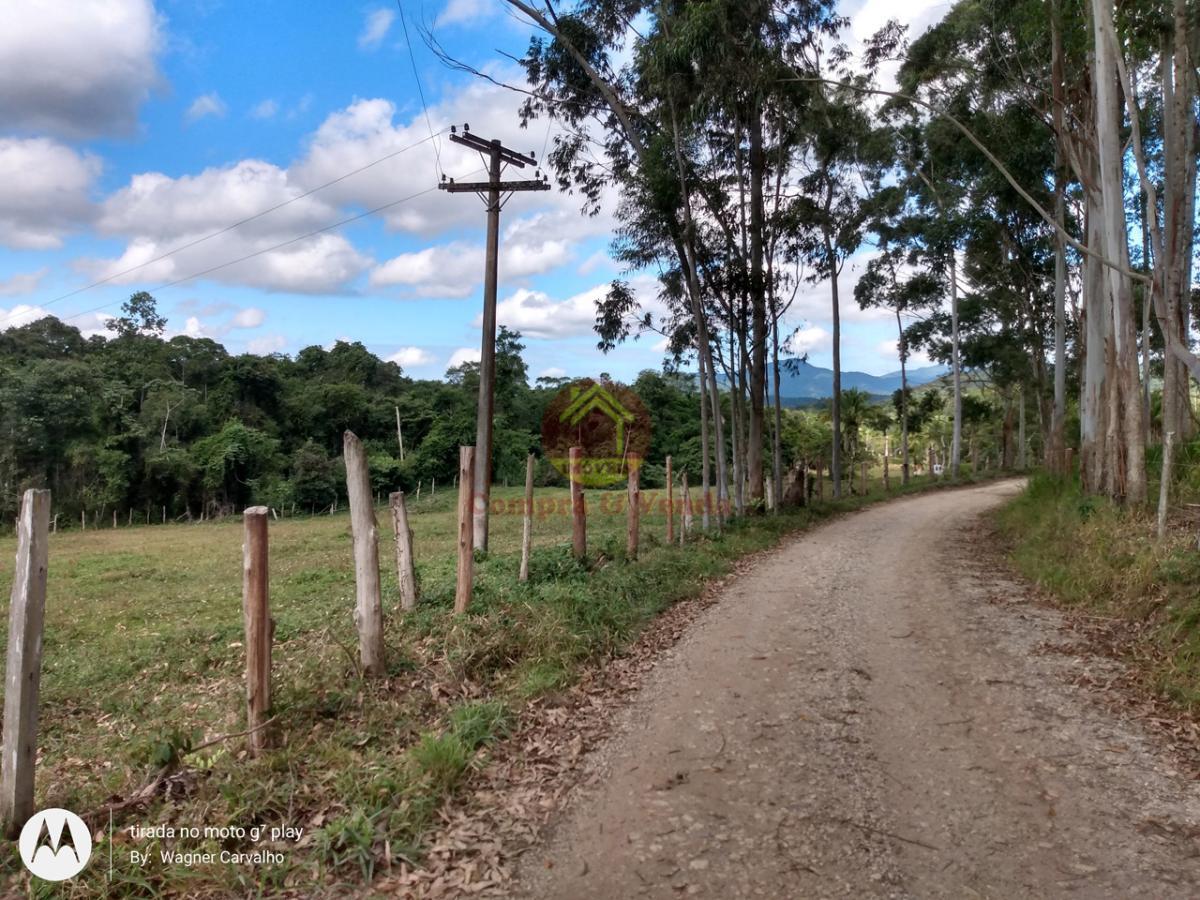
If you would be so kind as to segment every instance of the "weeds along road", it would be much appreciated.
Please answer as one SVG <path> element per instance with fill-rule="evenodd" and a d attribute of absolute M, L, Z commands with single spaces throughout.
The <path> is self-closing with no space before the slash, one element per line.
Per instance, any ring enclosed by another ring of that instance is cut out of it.
<path fill-rule="evenodd" d="M 1153 738 L 1072 683 L 1084 669 L 1101 679 L 1114 662 L 1045 650 L 1064 641 L 1057 614 L 1029 602 L 1023 589 L 988 563 L 980 517 L 1020 488 L 1018 481 L 926 495 L 869 508 L 797 537 L 738 579 L 651 675 L 591 763 L 592 775 L 543 846 L 526 853 L 515 896 L 540 898 L 733 897 L 1100 898 L 1192 898 L 1200 895 L 1200 784 L 1175 769 Z"/>

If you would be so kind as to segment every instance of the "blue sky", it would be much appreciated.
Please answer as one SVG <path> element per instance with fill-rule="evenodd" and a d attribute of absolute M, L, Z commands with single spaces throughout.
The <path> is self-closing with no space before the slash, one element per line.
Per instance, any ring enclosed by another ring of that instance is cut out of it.
<path fill-rule="evenodd" d="M 397 5 L 380 2 L 346 4 L 211 0 L 24 0 L 0 5 L 0 329 L 52 312 L 87 331 L 98 331 L 133 290 L 154 292 L 173 332 L 212 336 L 235 352 L 294 352 L 306 345 L 357 339 L 417 377 L 438 377 L 449 364 L 478 356 L 484 214 L 478 197 L 432 190 L 442 170 L 459 178 L 478 174 L 479 158 L 447 142 L 442 132 L 452 123 L 471 122 L 472 131 L 540 156 L 552 131 L 547 123 L 519 129 L 516 95 L 442 66 L 419 38 L 417 26 L 431 27 L 452 55 L 518 80 L 503 52 L 520 56 L 531 32 L 496 0 L 402 0 L 429 112 L 426 123 Z M 619 272 L 606 253 L 614 221 L 607 215 L 582 217 L 575 197 L 555 192 L 515 196 L 502 218 L 500 321 L 524 333 L 531 375 L 593 375 L 604 370 L 624 379 L 662 362 L 657 339 L 649 335 L 606 356 L 595 350 L 592 303 Z M 843 303 L 845 368 L 881 373 L 897 369 L 893 323 L 877 313 L 860 313 L 850 299 Z M 787 323 L 814 364 L 829 365 L 828 286 L 802 289 Z M 896 11 L 883 0 L 857 0 L 846 7 L 857 40 Z M 381 213 L 269 252 L 260 252 L 364 211 L 405 199 Z M 139 265 L 287 200 L 287 206 L 157 261 Z M 904 12 L 918 30 L 947 8 L 924 0 Z M 653 273 L 631 274 L 640 294 L 653 309 Z M 299 200 L 293 198 L 390 154 L 396 155 Z M 857 259 L 842 278 L 843 297 L 851 298 Z M 203 277 L 167 284 L 214 268 Z"/>

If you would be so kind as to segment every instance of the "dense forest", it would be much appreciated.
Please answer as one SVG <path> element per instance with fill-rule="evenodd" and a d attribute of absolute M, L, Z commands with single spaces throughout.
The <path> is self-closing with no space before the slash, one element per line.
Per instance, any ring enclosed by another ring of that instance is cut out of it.
<path fill-rule="evenodd" d="M 166 324 L 149 294 L 135 294 L 110 325 L 111 335 L 87 337 L 51 316 L 0 334 L 0 515 L 11 524 L 20 490 L 33 485 L 50 487 L 64 523 L 77 521 L 81 511 L 106 525 L 114 511 L 122 522 L 169 519 L 224 515 L 253 502 L 305 513 L 327 509 L 346 496 L 340 457 L 343 430 L 354 430 L 369 447 L 372 478 L 378 492 L 449 486 L 457 468 L 458 446 L 473 441 L 479 365 L 468 362 L 447 372 L 442 381 L 410 379 L 393 363 L 383 361 L 356 342 L 304 348 L 294 356 L 232 355 L 211 338 L 163 337 Z M 563 381 L 547 378 L 530 387 L 519 334 L 502 329 L 498 343 L 495 478 L 499 483 L 522 483 L 526 455 L 538 449 L 542 412 Z M 698 450 L 698 401 L 685 390 L 687 378 L 646 372 L 634 384 L 653 416 L 650 478 L 661 477 L 661 458 L 672 451 L 685 467 Z M 539 480 L 555 484 L 559 475 L 546 464 L 539 469 Z"/>
<path fill-rule="evenodd" d="M 149 294 L 134 294 L 110 325 L 111 335 L 87 337 L 52 316 L 0 333 L 0 515 L 11 524 L 20 491 L 29 486 L 49 486 L 63 526 L 71 527 L 85 511 L 90 524 L 108 525 L 115 513 L 120 523 L 220 517 L 256 502 L 299 513 L 322 512 L 345 500 L 346 485 L 340 456 L 343 430 L 353 430 L 368 446 L 371 476 L 377 493 L 450 485 L 457 470 L 458 447 L 473 440 L 479 364 L 470 362 L 449 370 L 444 380 L 413 380 L 357 342 L 303 348 L 296 356 L 231 355 L 214 339 L 163 335 L 167 324 Z M 887 433 L 897 451 L 901 409 L 907 405 L 907 428 L 921 452 L 931 443 L 939 460 L 945 459 L 951 428 L 944 392 L 931 385 L 887 403 L 854 388 L 842 393 L 843 437 L 848 462 L 879 464 Z M 495 482 L 522 484 L 526 454 L 540 454 L 541 415 L 566 378 L 542 378 L 529 385 L 520 334 L 502 328 L 498 341 Z M 678 471 L 699 469 L 701 452 L 700 399 L 695 376 L 669 365 L 661 372 L 643 371 L 632 385 L 650 414 L 652 431 L 643 484 L 662 486 L 664 458 L 671 453 Z M 1017 457 L 1013 415 L 1003 415 L 1003 396 L 984 389 L 969 396 L 967 421 L 974 453 L 993 454 L 995 463 L 1013 465 Z M 832 432 L 827 408 L 785 411 L 780 421 L 784 466 L 817 466 L 828 460 Z M 540 484 L 561 484 L 559 472 L 543 461 L 536 472 Z M 727 391 L 721 409 L 729 416 L 733 399 Z"/>
<path fill-rule="evenodd" d="M 577 191 L 589 213 L 614 191 L 620 196 L 614 254 L 633 270 L 657 267 L 668 315 L 650 316 L 627 282 L 617 281 L 601 306 L 600 335 L 615 344 L 647 329 L 668 335 L 675 350 L 697 360 L 709 415 L 702 424 L 718 491 L 730 484 L 738 511 L 760 506 L 772 470 L 777 493 L 783 471 L 781 411 L 768 403 L 790 335 L 788 313 L 801 284 L 823 285 L 830 297 L 834 383 L 829 454 L 839 492 L 850 442 L 839 382 L 842 319 L 851 259 L 867 264 L 853 300 L 894 317 L 902 366 L 914 348 L 951 367 L 949 469 L 956 476 L 971 447 L 970 423 L 981 415 L 971 385 L 984 376 L 1008 431 L 1027 414 L 1040 456 L 1051 469 L 1063 470 L 1074 448 L 1086 490 L 1136 505 L 1148 499 L 1148 467 L 1163 440 L 1190 440 L 1197 432 L 1190 383 L 1200 376 L 1194 341 L 1198 51 L 1200 32 L 1196 3 L 1183 0 L 1115 4 L 1101 0 L 962 0 L 915 40 L 895 21 L 861 40 L 835 2 L 762 0 L 651 4 L 612 0 L 570 3 L 504 1 L 537 27 L 524 58 L 522 121 L 551 117 L 570 126 L 547 158 L 562 188 Z M 724 384 L 731 388 L 728 416 L 720 408 Z"/>

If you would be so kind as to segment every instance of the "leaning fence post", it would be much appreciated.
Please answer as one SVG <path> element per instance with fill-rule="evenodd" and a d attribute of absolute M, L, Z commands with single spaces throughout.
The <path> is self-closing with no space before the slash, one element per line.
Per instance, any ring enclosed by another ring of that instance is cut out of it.
<path fill-rule="evenodd" d="M 352 432 L 344 432 L 344 453 L 355 565 L 356 600 L 355 623 L 359 634 L 361 666 L 364 674 L 372 676 L 383 675 L 385 670 L 382 614 L 376 520 L 374 512 L 369 473 L 365 452 L 361 440 Z"/>
<path fill-rule="evenodd" d="M 861 464 L 861 476 L 860 481 L 861 493 L 865 496 L 868 491 L 868 463 L 864 460 Z"/>
<path fill-rule="evenodd" d="M 666 541 L 669 545 L 674 542 L 674 522 L 672 456 L 668 455 L 665 460 L 666 478 L 667 502 Z"/>
<path fill-rule="evenodd" d="M 38 704 L 48 561 L 48 532 L 51 491 L 30 489 L 25 491 L 17 523 L 17 549 L 10 605 L 10 619 L 7 648 L 3 730 L 3 752 L 0 767 L 0 817 L 8 836 L 15 837 L 34 811 L 34 788 L 37 747 Z"/>
<path fill-rule="evenodd" d="M 681 474 L 682 500 L 681 525 L 680 532 L 680 544 L 682 545 L 692 529 L 693 516 L 689 486 L 686 469 Z"/>
<path fill-rule="evenodd" d="M 456 613 L 465 613 L 469 607 L 473 591 L 473 481 L 475 450 L 474 446 L 460 446 L 459 470 L 457 475 L 458 495 L 458 532 L 456 589 L 454 609 Z"/>
<path fill-rule="evenodd" d="M 1166 531 L 1166 523 L 1170 490 L 1173 439 L 1174 431 L 1169 431 L 1164 434 L 1162 447 L 1163 451 L 1160 482 L 1160 490 L 1157 514 L 1157 537 L 1160 541 L 1164 538 Z"/>
<path fill-rule="evenodd" d="M 390 493 L 389 499 L 394 533 L 396 563 L 401 605 L 402 610 L 410 611 L 415 608 L 417 599 L 414 560 L 412 542 L 412 531 L 408 521 L 404 491 Z"/>
<path fill-rule="evenodd" d="M 528 454 L 527 459 L 523 513 L 523 528 L 519 580 L 523 582 L 528 581 L 531 548 L 533 504 L 533 490 L 535 459 L 534 454 Z"/>
<path fill-rule="evenodd" d="M 570 447 L 569 452 L 569 475 L 572 516 L 572 533 L 574 557 L 579 560 L 585 559 L 586 553 L 586 508 L 582 482 L 582 447 Z"/>
<path fill-rule="evenodd" d="M 257 756 L 271 745 L 264 725 L 269 720 L 271 705 L 271 657 L 274 626 L 269 610 L 268 526 L 268 507 L 256 506 L 244 510 L 243 577 L 243 608 L 245 632 L 248 749 L 251 756 Z"/>
<path fill-rule="evenodd" d="M 637 558 L 639 546 L 639 523 L 640 501 L 639 468 L 631 462 L 629 466 L 628 479 L 627 551 L 627 557 L 632 560 Z"/>

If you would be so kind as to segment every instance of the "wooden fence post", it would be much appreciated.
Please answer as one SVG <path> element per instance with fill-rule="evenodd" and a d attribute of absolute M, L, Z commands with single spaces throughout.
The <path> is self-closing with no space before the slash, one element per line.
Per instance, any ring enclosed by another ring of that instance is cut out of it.
<path fill-rule="evenodd" d="M 1166 531 L 1166 523 L 1172 473 L 1172 454 L 1174 431 L 1167 431 L 1163 437 L 1163 451 L 1160 482 L 1160 489 L 1157 514 L 1157 537 L 1160 541 L 1164 538 Z"/>
<path fill-rule="evenodd" d="M 637 559 L 639 547 L 639 525 L 640 503 L 639 468 L 631 463 L 629 467 L 628 478 L 628 484 L 627 541 L 627 557 L 632 560 Z"/>
<path fill-rule="evenodd" d="M 1073 473 L 1073 461 L 1074 447 L 1067 447 L 1065 451 L 1065 474 L 1069 476 Z"/>
<path fill-rule="evenodd" d="M 268 521 L 268 507 L 256 506 L 244 510 L 243 577 L 243 608 L 245 633 L 247 718 L 247 744 L 250 755 L 257 756 L 271 745 L 264 725 L 269 720 L 271 707 L 271 659 L 274 624 L 269 612 Z"/>
<path fill-rule="evenodd" d="M 816 469 L 818 500 L 823 502 L 824 496 L 824 476 L 823 471 L 824 463 L 824 459 L 818 459 Z"/>
<path fill-rule="evenodd" d="M 412 534 L 408 519 L 405 500 L 405 495 L 403 491 L 390 494 L 389 501 L 395 538 L 395 555 L 401 608 L 407 612 L 415 608 L 417 599 Z"/>
<path fill-rule="evenodd" d="M 927 448 L 928 450 L 927 454 L 928 474 L 930 479 L 933 480 L 935 476 L 934 468 L 935 460 L 934 450 L 932 445 Z"/>
<path fill-rule="evenodd" d="M 666 524 L 666 540 L 669 545 L 674 542 L 674 522 L 673 489 L 672 458 L 669 454 L 666 458 L 667 521 Z"/>
<path fill-rule="evenodd" d="M 885 492 L 890 491 L 890 473 L 889 468 L 890 444 L 886 435 L 885 437 L 885 446 L 883 460 L 883 484 Z"/>
<path fill-rule="evenodd" d="M 381 676 L 385 671 L 382 610 L 377 539 L 377 524 L 374 511 L 369 472 L 364 448 L 358 437 L 352 431 L 345 431 L 343 443 L 354 555 L 356 592 L 355 622 L 359 635 L 361 665 L 364 675 Z"/>
<path fill-rule="evenodd" d="M 475 448 L 471 446 L 460 446 L 459 468 L 457 477 L 458 495 L 458 505 L 457 570 L 455 604 L 454 608 L 456 613 L 465 613 L 469 607 L 473 591 L 473 477 L 475 461 Z"/>
<path fill-rule="evenodd" d="M 862 495 L 866 495 L 868 491 L 868 463 L 864 460 L 861 465 L 860 487 Z"/>
<path fill-rule="evenodd" d="M 17 548 L 10 605 L 10 619 L 7 647 L 3 729 L 3 752 L 0 767 L 0 818 L 9 837 L 15 837 L 34 811 L 34 788 L 37 747 L 38 707 L 48 560 L 48 529 L 51 498 L 50 490 L 25 490 L 17 523 Z"/>
<path fill-rule="evenodd" d="M 523 511 L 523 525 L 519 579 L 523 582 L 528 581 L 532 534 L 533 500 L 533 488 L 535 464 L 535 457 L 530 453 L 527 457 Z"/>
<path fill-rule="evenodd" d="M 682 501 L 680 539 L 681 546 L 692 529 L 692 524 L 693 516 L 689 486 L 686 469 L 681 474 Z"/>
<path fill-rule="evenodd" d="M 583 475 L 582 466 L 582 447 L 570 447 L 569 452 L 570 494 L 571 498 L 573 554 L 576 559 L 581 560 L 586 557 L 586 512 L 585 499 L 581 480 Z"/>

